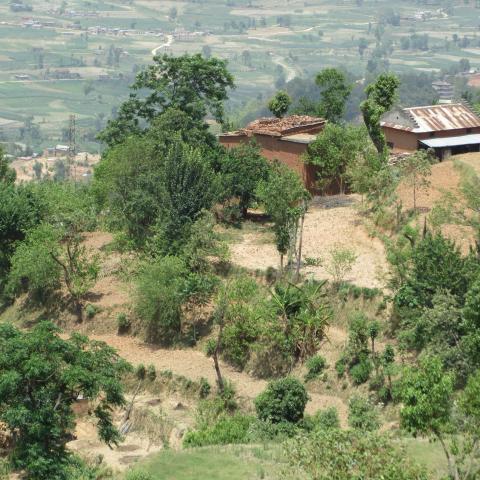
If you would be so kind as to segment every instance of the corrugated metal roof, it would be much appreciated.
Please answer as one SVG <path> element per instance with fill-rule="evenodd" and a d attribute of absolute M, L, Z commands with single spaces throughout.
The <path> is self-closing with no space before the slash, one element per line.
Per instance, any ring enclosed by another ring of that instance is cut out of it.
<path fill-rule="evenodd" d="M 441 131 L 476 127 L 480 127 L 480 119 L 472 110 L 462 103 L 448 104 L 420 107 L 407 108 L 403 110 L 410 115 L 417 126 L 413 131 L 418 133 L 423 132 Z"/>
<path fill-rule="evenodd" d="M 419 141 L 428 147 L 433 148 L 452 147 L 456 146 L 469 145 L 480 144 L 480 134 L 469 134 L 471 135 L 466 135 L 449 137 L 425 139 Z"/>

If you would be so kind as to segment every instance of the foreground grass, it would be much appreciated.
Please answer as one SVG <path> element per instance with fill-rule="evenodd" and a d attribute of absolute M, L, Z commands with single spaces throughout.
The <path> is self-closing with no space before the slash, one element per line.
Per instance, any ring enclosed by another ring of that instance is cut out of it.
<path fill-rule="evenodd" d="M 202 479 L 215 480 L 235 480 L 278 479 L 281 471 L 281 448 L 274 446 L 245 446 L 210 447 L 198 448 L 179 451 L 167 450 L 153 455 L 141 462 L 134 470 L 146 471 L 156 480 L 198 480 Z"/>

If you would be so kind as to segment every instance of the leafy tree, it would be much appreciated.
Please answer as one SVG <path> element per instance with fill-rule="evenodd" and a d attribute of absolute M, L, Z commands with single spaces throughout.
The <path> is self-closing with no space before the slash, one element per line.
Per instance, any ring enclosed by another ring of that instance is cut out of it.
<path fill-rule="evenodd" d="M 11 262 L 11 268 L 8 278 L 7 291 L 9 295 L 13 296 L 19 293 L 22 289 L 26 289 L 35 300 L 44 300 L 50 294 L 60 286 L 61 271 L 59 266 L 51 255 L 52 251 L 58 254 L 60 237 L 55 228 L 47 224 L 42 224 L 28 233 L 25 241 L 19 244 L 12 257 Z"/>
<path fill-rule="evenodd" d="M 316 78 L 316 84 L 321 88 L 321 100 L 319 104 L 319 114 L 332 123 L 337 123 L 342 120 L 345 110 L 345 105 L 353 87 L 348 83 L 345 75 L 342 71 L 335 68 L 328 68 L 321 71 Z"/>
<path fill-rule="evenodd" d="M 198 122 L 202 122 L 207 114 L 211 114 L 216 121 L 223 123 L 223 101 L 227 99 L 227 90 L 234 87 L 233 78 L 227 70 L 225 61 L 214 58 L 205 58 L 200 54 L 175 57 L 165 54 L 154 57 L 154 64 L 139 73 L 132 87 L 132 92 L 129 99 L 121 105 L 117 118 L 109 121 L 105 130 L 98 137 L 110 147 L 122 142 L 130 135 L 143 132 L 144 124 L 148 125 L 158 116 L 170 108 L 174 108 L 186 113 L 189 117 Z M 141 96 L 139 92 L 147 92 Z"/>
<path fill-rule="evenodd" d="M 403 407 L 400 413 L 402 427 L 414 434 L 430 437 L 440 442 L 448 463 L 449 477 L 456 480 L 467 480 L 475 477 L 480 469 L 478 461 L 478 446 L 480 441 L 478 395 L 480 391 L 480 375 L 479 370 L 469 378 L 465 389 L 458 399 L 458 411 L 454 412 L 455 406 L 455 398 L 453 386 L 454 381 L 452 373 L 444 373 L 440 359 L 432 356 L 422 358 L 419 367 L 410 367 L 405 371 L 401 381 L 400 395 L 403 403 Z"/>
<path fill-rule="evenodd" d="M 62 339 L 57 328 L 47 321 L 36 326 L 30 331 L 21 331 L 8 324 L 0 324 L 0 420 L 5 423 L 13 434 L 13 460 L 15 467 L 26 470 L 27 478 L 34 480 L 59 480 L 72 478 L 68 471 L 72 456 L 65 446 L 75 428 L 75 417 L 72 407 L 80 395 L 91 402 L 93 415 L 96 419 L 99 437 L 109 445 L 118 443 L 121 437 L 112 422 L 112 408 L 125 404 L 120 377 L 129 370 L 129 365 L 119 358 L 113 349 L 100 342 L 89 341 L 86 337 L 74 333 L 69 340 Z"/>
<path fill-rule="evenodd" d="M 9 289 L 12 294 L 26 287 L 29 292 L 35 297 L 42 300 L 60 286 L 59 282 L 62 277 L 79 318 L 82 319 L 82 310 L 81 299 L 95 284 L 99 269 L 97 257 L 89 255 L 86 248 L 81 243 L 81 237 L 75 232 L 71 231 L 66 233 L 57 227 L 47 224 L 42 224 L 37 228 L 30 231 L 23 243 L 18 246 L 12 258 L 12 266 L 9 278 Z"/>
<path fill-rule="evenodd" d="M 282 118 L 287 112 L 292 102 L 292 100 L 288 94 L 284 91 L 278 91 L 273 98 L 269 101 L 268 105 L 268 109 L 273 113 L 276 118 Z"/>
<path fill-rule="evenodd" d="M 384 134 L 380 125 L 381 117 L 392 108 L 396 99 L 396 93 L 400 83 L 398 79 L 395 75 L 388 73 L 384 73 L 379 76 L 375 82 L 368 85 L 365 91 L 367 98 L 360 106 L 366 128 L 374 145 L 379 153 L 383 155 L 386 150 L 386 143 Z"/>
<path fill-rule="evenodd" d="M 400 166 L 403 178 L 412 189 L 413 197 L 413 208 L 415 212 L 416 210 L 417 191 L 428 188 L 430 184 L 428 177 L 431 175 L 431 166 L 432 160 L 429 154 L 425 150 L 420 150 L 406 157 L 402 162 Z"/>
<path fill-rule="evenodd" d="M 318 167 L 317 174 L 319 187 L 325 189 L 332 185 L 333 182 L 339 182 L 341 194 L 344 192 L 344 183 L 348 166 L 352 163 L 356 161 L 358 156 L 363 155 L 369 148 L 368 135 L 364 128 L 353 126 L 328 123 L 322 132 L 308 147 L 306 155 L 306 161 Z"/>
<path fill-rule="evenodd" d="M 185 279 L 187 271 L 183 261 L 177 257 L 170 256 L 158 259 L 144 265 L 137 282 L 136 299 L 136 310 L 140 318 L 145 322 L 148 339 L 152 341 L 170 343 L 180 334 L 182 325 L 182 306 L 185 300 Z"/>
<path fill-rule="evenodd" d="M 286 471 L 285 478 L 290 478 L 291 473 L 296 478 L 306 478 L 317 480 L 342 480 L 365 479 L 404 480 L 427 480 L 428 476 L 424 470 L 409 461 L 406 452 L 393 443 L 388 437 L 372 433 L 360 431 L 346 431 L 338 429 L 319 429 L 309 434 L 299 434 L 285 444 L 285 455 L 291 468 Z"/>
<path fill-rule="evenodd" d="M 440 233 L 434 234 L 427 232 L 425 236 L 414 245 L 407 273 L 407 277 L 395 295 L 395 304 L 399 307 L 418 308 L 427 307 L 431 308 L 434 295 L 439 291 L 448 291 L 458 299 L 462 305 L 471 280 L 478 268 L 478 261 L 473 257 L 463 257 L 460 251 L 453 242 L 444 237 Z"/>
<path fill-rule="evenodd" d="M 246 144 L 242 143 L 240 146 L 227 150 L 221 158 L 220 172 L 222 176 L 222 183 L 224 190 L 223 196 L 229 198 L 238 198 L 239 202 L 239 208 L 244 218 L 248 208 L 256 198 L 257 189 L 260 182 L 267 180 L 269 171 L 269 165 L 265 158 L 261 156 L 259 146 L 253 142 Z"/>
<path fill-rule="evenodd" d="M 18 186 L 12 184 L 4 187 L 0 186 L 0 293 L 4 290 L 5 279 L 10 267 L 10 260 L 18 243 L 25 239 L 26 233 L 40 222 L 44 213 L 43 205 L 41 201 L 32 189 L 30 185 Z"/>
<path fill-rule="evenodd" d="M 171 148 L 164 160 L 160 198 L 159 213 L 155 227 L 155 235 L 152 241 L 152 247 L 155 253 L 165 254 L 178 252 L 189 237 L 192 224 L 197 220 L 202 211 L 211 208 L 220 195 L 220 178 L 213 170 L 210 164 L 203 159 L 202 151 L 179 142 Z"/>
<path fill-rule="evenodd" d="M 255 406 L 257 414 L 260 420 L 276 423 L 288 422 L 295 423 L 299 422 L 303 417 L 305 408 L 308 400 L 308 395 L 304 386 L 300 381 L 292 377 L 287 377 L 269 383 L 265 391 L 260 394 L 255 400 Z"/>
<path fill-rule="evenodd" d="M 273 229 L 275 234 L 277 250 L 280 252 L 281 268 L 283 271 L 283 257 L 290 251 L 296 250 L 297 237 L 300 218 L 306 213 L 306 202 L 309 197 L 308 193 L 305 189 L 301 180 L 295 172 L 285 165 L 276 161 L 272 166 L 271 172 L 268 180 L 260 183 L 257 193 L 260 200 L 263 204 L 266 212 L 271 218 L 274 224 Z"/>

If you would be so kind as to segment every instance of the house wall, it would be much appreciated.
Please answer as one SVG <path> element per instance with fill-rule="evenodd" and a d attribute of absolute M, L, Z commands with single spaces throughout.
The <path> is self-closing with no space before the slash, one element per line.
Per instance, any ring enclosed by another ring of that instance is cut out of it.
<path fill-rule="evenodd" d="M 465 135 L 470 134 L 476 134 L 480 133 L 480 127 L 458 129 L 454 130 L 448 130 L 433 132 L 419 133 L 415 133 L 387 127 L 383 127 L 384 135 L 385 133 L 386 140 L 389 145 L 393 144 L 392 148 L 394 152 L 412 152 L 418 150 L 418 141 L 431 138 L 440 138 Z"/>
<path fill-rule="evenodd" d="M 303 181 L 305 186 L 310 192 L 314 194 L 318 193 L 315 187 L 316 177 L 316 166 L 305 164 L 302 160 L 302 156 L 307 149 L 308 145 L 306 144 L 283 140 L 279 137 L 268 135 L 255 134 L 254 138 L 259 145 L 261 150 L 261 154 L 268 160 L 272 161 L 277 160 L 283 163 L 299 174 Z M 220 143 L 228 148 L 236 147 L 243 142 L 247 142 L 253 139 L 250 137 L 239 135 L 224 135 L 219 137 Z"/>

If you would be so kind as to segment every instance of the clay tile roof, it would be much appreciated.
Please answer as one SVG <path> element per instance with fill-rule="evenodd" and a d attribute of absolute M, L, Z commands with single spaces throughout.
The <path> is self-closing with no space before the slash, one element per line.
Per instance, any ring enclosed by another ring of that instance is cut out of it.
<path fill-rule="evenodd" d="M 444 104 L 431 106 L 407 108 L 405 112 L 409 114 L 417 127 L 413 130 L 416 132 L 426 132 L 461 129 L 476 127 L 480 127 L 480 117 L 475 114 L 469 107 L 461 103 L 454 104 Z"/>
<path fill-rule="evenodd" d="M 287 133 L 307 131 L 311 128 L 317 127 L 324 124 L 325 120 L 319 117 L 308 116 L 304 115 L 292 115 L 284 118 L 276 118 L 272 117 L 259 119 L 252 122 L 245 127 L 239 130 L 239 133 L 248 135 L 253 133 L 276 136 L 281 136 Z"/>

